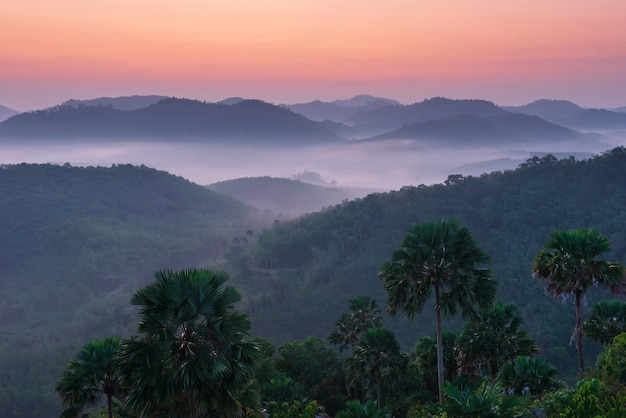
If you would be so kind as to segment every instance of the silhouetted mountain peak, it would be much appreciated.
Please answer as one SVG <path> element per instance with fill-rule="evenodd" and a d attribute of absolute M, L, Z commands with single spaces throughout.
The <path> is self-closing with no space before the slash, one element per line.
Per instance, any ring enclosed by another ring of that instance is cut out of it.
<path fill-rule="evenodd" d="M 569 117 L 584 109 L 570 101 L 562 100 L 539 99 L 523 106 L 513 106 L 501 107 L 505 110 L 516 113 L 522 113 L 530 115 L 538 116 L 544 119 L 558 121 Z"/>
<path fill-rule="evenodd" d="M 384 105 L 399 105 L 400 103 L 395 100 L 377 97 L 365 94 L 361 94 L 353 97 L 349 99 L 343 99 L 332 101 L 331 103 L 339 106 L 346 107 L 368 107 L 372 102 L 377 103 Z"/>

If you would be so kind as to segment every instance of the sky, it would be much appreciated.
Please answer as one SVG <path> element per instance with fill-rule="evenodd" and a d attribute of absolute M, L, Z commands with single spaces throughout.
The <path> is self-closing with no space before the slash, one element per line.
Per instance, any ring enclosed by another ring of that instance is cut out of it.
<path fill-rule="evenodd" d="M 626 0 L 316 0 L 308 1 L 286 0 L 111 0 L 103 1 L 65 0 L 2 0 L 0 6 L 0 104 L 21 111 L 47 107 L 72 99 L 154 94 L 214 101 L 236 96 L 261 99 L 275 104 L 344 99 L 361 93 L 390 98 L 408 104 L 436 96 L 490 100 L 501 105 L 520 105 L 541 98 L 570 100 L 587 107 L 626 107 Z"/>

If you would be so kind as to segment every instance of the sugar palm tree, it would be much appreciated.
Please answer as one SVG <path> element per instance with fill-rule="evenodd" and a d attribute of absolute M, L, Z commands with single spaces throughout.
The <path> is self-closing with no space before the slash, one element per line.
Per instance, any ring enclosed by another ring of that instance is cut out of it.
<path fill-rule="evenodd" d="M 120 385 L 119 376 L 114 361 L 115 356 L 118 352 L 120 347 L 120 338 L 116 335 L 102 340 L 96 339 L 84 345 L 76 357 L 70 361 L 55 386 L 55 390 L 62 405 L 66 408 L 62 413 L 62 417 L 81 417 L 87 407 L 96 404 L 102 397 L 106 398 L 109 418 L 112 418 L 112 397 L 120 395 Z"/>
<path fill-rule="evenodd" d="M 239 294 L 234 288 L 224 285 L 229 278 L 226 273 L 200 269 L 192 269 L 178 272 L 162 271 L 156 273 L 154 282 L 139 290 L 131 299 L 132 304 L 139 306 L 141 319 L 138 326 L 138 334 L 135 339 L 123 341 L 118 362 L 128 393 L 126 402 L 132 411 L 141 416 L 163 415 L 195 418 L 202 415 L 237 416 L 241 413 L 241 399 L 249 385 L 253 372 L 253 363 L 261 355 L 256 344 L 245 340 L 250 328 L 249 317 L 236 311 L 233 306 L 241 299 Z"/>
<path fill-rule="evenodd" d="M 406 369 L 408 360 L 401 352 L 399 344 L 394 334 L 390 331 L 382 327 L 377 328 L 370 328 L 365 332 L 353 351 L 352 356 L 348 361 L 349 367 L 356 377 L 365 376 L 366 379 L 368 392 L 375 397 L 379 408 L 383 407 L 383 389 L 392 387 L 393 383 L 399 378 L 401 370 Z"/>
<path fill-rule="evenodd" d="M 440 404 L 444 401 L 443 388 L 444 384 L 443 369 L 442 315 L 453 316 L 460 312 L 464 316 L 474 318 L 478 316 L 475 307 L 486 308 L 492 306 L 496 291 L 496 282 L 491 279 L 489 267 L 490 257 L 478 247 L 469 230 L 461 225 L 455 220 L 444 220 L 440 222 L 429 222 L 411 226 L 402 243 L 402 247 L 393 252 L 391 261 L 383 265 L 379 274 L 387 294 L 387 312 L 393 316 L 400 310 L 413 320 L 415 313 L 421 312 L 433 293 L 436 319 L 438 391 Z"/>
<path fill-rule="evenodd" d="M 531 357 L 522 355 L 515 358 L 512 362 L 508 362 L 503 365 L 498 375 L 498 381 L 502 383 L 507 390 L 520 394 L 528 393 L 532 396 L 536 396 L 548 391 L 553 391 L 562 386 L 562 382 L 557 378 L 558 369 L 541 357 Z"/>
<path fill-rule="evenodd" d="M 583 324 L 583 329 L 585 336 L 606 345 L 612 343 L 614 337 L 626 331 L 626 303 L 616 299 L 611 299 L 598 302 L 593 306 L 588 319 Z"/>
<path fill-rule="evenodd" d="M 538 347 L 526 331 L 521 329 L 523 319 L 515 314 L 515 305 L 504 305 L 499 303 L 490 309 L 481 311 L 478 319 L 466 324 L 457 338 L 456 344 L 457 350 L 457 364 L 460 371 L 466 374 L 480 376 L 486 375 L 494 379 L 497 375 L 500 369 L 506 362 L 514 360 L 517 356 L 534 354 L 539 352 Z"/>
<path fill-rule="evenodd" d="M 607 237 L 593 229 L 573 229 L 571 230 L 553 230 L 544 248 L 540 249 L 534 259 L 533 266 L 533 276 L 546 281 L 546 293 L 563 300 L 573 295 L 576 314 L 575 326 L 570 342 L 576 341 L 576 346 L 578 357 L 578 370 L 581 375 L 584 370 L 584 366 L 582 342 L 582 305 L 583 297 L 591 287 L 603 286 L 608 287 L 615 293 L 624 293 L 624 267 L 619 263 L 602 260 L 598 258 L 611 250 Z"/>
<path fill-rule="evenodd" d="M 361 295 L 349 300 L 349 313 L 343 314 L 336 323 L 337 329 L 329 334 L 329 340 L 332 344 L 339 345 L 340 352 L 348 348 L 354 349 L 359 340 L 367 329 L 381 327 L 383 321 L 377 301 L 373 297 Z"/>

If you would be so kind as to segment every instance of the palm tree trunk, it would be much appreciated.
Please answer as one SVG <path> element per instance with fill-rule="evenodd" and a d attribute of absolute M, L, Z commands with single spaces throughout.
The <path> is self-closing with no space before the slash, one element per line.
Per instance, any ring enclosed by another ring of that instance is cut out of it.
<path fill-rule="evenodd" d="M 107 398 L 108 414 L 108 418 L 112 418 L 112 396 L 111 394 L 107 394 Z"/>
<path fill-rule="evenodd" d="M 576 346 L 578 358 L 578 366 L 579 376 L 582 376 L 584 371 L 584 363 L 582 343 L 582 323 L 581 300 L 582 292 L 576 290 L 575 297 L 576 321 L 574 333 L 576 338 Z"/>
<path fill-rule="evenodd" d="M 378 379 L 377 382 L 377 408 L 379 411 L 382 407 L 382 385 L 380 381 L 380 379 Z"/>
<path fill-rule="evenodd" d="M 437 367 L 438 389 L 438 396 L 440 405 L 443 405 L 444 401 L 444 395 L 443 391 L 444 381 L 443 358 L 443 349 L 442 326 L 442 320 L 440 308 L 440 291 L 439 287 L 436 283 L 434 286 L 435 294 L 435 302 L 436 324 L 437 353 Z"/>

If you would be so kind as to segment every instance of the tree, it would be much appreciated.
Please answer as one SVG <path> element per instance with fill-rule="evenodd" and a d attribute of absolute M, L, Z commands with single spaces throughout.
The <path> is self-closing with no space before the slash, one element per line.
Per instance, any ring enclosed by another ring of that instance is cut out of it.
<path fill-rule="evenodd" d="M 326 407 L 329 414 L 335 404 L 344 402 L 337 402 L 337 398 L 342 395 L 341 391 L 342 387 L 341 363 L 335 350 L 325 345 L 323 339 L 308 337 L 301 341 L 286 342 L 279 346 L 278 352 L 280 356 L 276 361 L 277 368 L 304 388 L 304 394 L 307 398 L 316 400 Z"/>
<path fill-rule="evenodd" d="M 354 349 L 363 334 L 367 329 L 381 327 L 383 321 L 378 304 L 375 299 L 369 296 L 359 296 L 349 300 L 349 314 L 343 314 L 336 324 L 338 330 L 332 332 L 329 336 L 329 342 L 339 346 L 340 352 L 350 347 Z"/>
<path fill-rule="evenodd" d="M 584 366 L 582 342 L 582 299 L 590 287 L 605 286 L 610 288 L 615 293 L 624 293 L 625 288 L 624 277 L 624 268 L 620 263 L 606 261 L 598 259 L 601 255 L 610 251 L 610 245 L 607 237 L 593 229 L 573 229 L 571 230 L 555 230 L 551 232 L 550 237 L 544 248 L 540 249 L 533 261 L 533 277 L 546 280 L 546 293 L 563 300 L 573 295 L 576 314 L 575 326 L 570 342 L 576 341 L 579 374 L 584 373 Z"/>
<path fill-rule="evenodd" d="M 555 376 L 558 374 L 558 369 L 541 357 L 517 356 L 513 362 L 508 362 L 503 365 L 498 376 L 498 380 L 503 384 L 505 388 L 519 394 L 527 393 L 531 395 L 537 395 L 558 389 L 563 383 Z"/>
<path fill-rule="evenodd" d="M 526 331 L 519 330 L 523 321 L 521 317 L 515 315 L 515 305 L 507 305 L 497 304 L 491 309 L 482 311 L 477 319 L 472 321 L 464 326 L 456 341 L 457 353 L 457 365 L 462 373 L 478 376 L 486 375 L 494 379 L 503 365 L 521 355 L 530 355 L 539 351 L 534 341 Z"/>
<path fill-rule="evenodd" d="M 336 414 L 336 418 L 385 418 L 392 417 L 388 409 L 379 409 L 375 401 L 371 400 L 362 405 L 358 400 L 351 400 L 346 403 L 346 408 Z"/>
<path fill-rule="evenodd" d="M 247 316 L 236 311 L 233 306 L 242 298 L 233 287 L 225 286 L 229 276 L 225 273 L 201 269 L 191 269 L 177 272 L 160 271 L 155 274 L 155 281 L 136 292 L 130 302 L 139 307 L 141 317 L 136 338 L 122 342 L 119 363 L 128 393 L 126 401 L 131 410 L 141 416 L 165 415 L 197 418 L 202 415 L 237 416 L 241 414 L 241 401 L 252 378 L 254 362 L 260 355 L 257 345 L 245 339 L 250 329 L 250 323 Z"/>
<path fill-rule="evenodd" d="M 514 417 L 517 407 L 521 406 L 523 402 L 519 397 L 512 395 L 507 395 L 499 383 L 490 385 L 483 381 L 480 386 L 474 390 L 468 387 L 458 388 L 448 383 L 445 388 L 445 393 L 448 395 L 449 399 L 444 406 L 444 411 L 448 413 L 448 416 L 455 417 L 498 418 Z"/>
<path fill-rule="evenodd" d="M 376 397 L 378 407 L 382 409 L 383 403 L 383 388 L 390 388 L 395 381 L 400 378 L 400 372 L 406 369 L 407 359 L 400 351 L 400 346 L 394 334 L 390 331 L 382 327 L 378 328 L 369 328 L 365 333 L 353 351 L 352 357 L 349 360 L 349 364 L 357 377 L 364 376 L 367 383 L 368 392 Z"/>
<path fill-rule="evenodd" d="M 410 354 L 410 358 L 416 365 L 421 372 L 423 383 L 426 389 L 436 396 L 438 390 L 437 369 L 437 352 L 436 337 L 426 336 L 418 338 Z M 448 331 L 443 331 L 442 342 L 443 340 L 444 370 L 444 380 L 452 381 L 457 376 L 456 353 L 455 343 L 458 336 L 458 332 Z"/>
<path fill-rule="evenodd" d="M 491 279 L 489 267 L 490 257 L 478 247 L 468 229 L 455 220 L 444 220 L 438 223 L 432 222 L 412 225 L 402 243 L 402 247 L 393 252 L 391 261 L 383 265 L 379 274 L 387 294 L 387 311 L 394 317 L 399 309 L 412 319 L 416 313 L 421 311 L 434 291 L 434 308 L 436 316 L 438 390 L 440 403 L 444 402 L 443 387 L 443 360 L 442 315 L 453 316 L 460 311 L 463 316 L 474 318 L 478 316 L 475 307 L 488 308 L 493 304 L 496 291 L 496 282 Z"/>
<path fill-rule="evenodd" d="M 96 339 L 84 345 L 75 358 L 70 361 L 55 386 L 55 390 L 62 405 L 66 408 L 61 415 L 65 417 L 80 417 L 87 406 L 96 404 L 102 396 L 106 397 L 109 418 L 112 418 L 112 398 L 119 395 L 121 391 L 119 376 L 113 359 L 120 349 L 120 338 L 116 335 L 102 340 Z"/>
<path fill-rule="evenodd" d="M 616 299 L 611 299 L 598 302 L 593 307 L 588 319 L 583 324 L 583 329 L 585 336 L 603 344 L 610 344 L 616 336 L 626 331 L 626 303 L 620 301 Z"/>
<path fill-rule="evenodd" d="M 599 356 L 597 362 L 597 369 L 604 381 L 614 386 L 618 386 L 621 391 L 626 387 L 626 333 L 621 333 L 615 337 L 612 343 L 606 347 L 604 351 Z"/>

